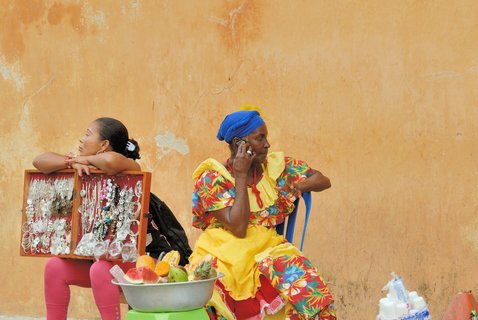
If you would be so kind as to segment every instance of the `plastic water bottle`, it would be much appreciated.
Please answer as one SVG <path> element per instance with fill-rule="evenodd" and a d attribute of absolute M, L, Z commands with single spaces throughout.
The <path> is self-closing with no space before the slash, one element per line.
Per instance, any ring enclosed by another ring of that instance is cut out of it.
<path fill-rule="evenodd" d="M 381 291 L 388 291 L 386 298 L 379 299 L 379 313 L 377 316 L 377 320 L 430 320 L 431 318 L 427 305 L 423 297 L 419 296 L 416 291 L 408 292 L 405 287 L 403 279 L 393 272 L 392 273 L 392 278 Z"/>
<path fill-rule="evenodd" d="M 117 265 L 115 265 L 109 270 L 110 272 L 110 273 L 115 279 L 118 283 L 127 283 L 127 282 L 124 278 L 125 274 L 121 268 Z"/>
<path fill-rule="evenodd" d="M 392 281 L 391 279 L 389 290 L 393 290 L 398 300 L 410 306 L 410 302 L 408 298 L 408 293 L 406 289 L 403 281 L 401 277 L 398 276 L 394 273 L 392 273 L 393 277 Z"/>

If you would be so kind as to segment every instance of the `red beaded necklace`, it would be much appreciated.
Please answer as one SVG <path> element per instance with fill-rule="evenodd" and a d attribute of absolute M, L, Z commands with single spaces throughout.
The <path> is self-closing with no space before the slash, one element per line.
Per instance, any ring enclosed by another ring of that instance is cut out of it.
<path fill-rule="evenodd" d="M 263 203 L 261 198 L 260 196 L 260 192 L 257 188 L 257 176 L 256 169 L 254 169 L 253 176 L 253 185 L 247 184 L 248 187 L 250 187 L 255 196 L 257 205 L 261 208 L 263 207 Z M 228 168 L 232 175 L 234 175 L 234 171 L 232 167 L 229 162 L 230 159 L 226 159 L 226 164 Z"/>

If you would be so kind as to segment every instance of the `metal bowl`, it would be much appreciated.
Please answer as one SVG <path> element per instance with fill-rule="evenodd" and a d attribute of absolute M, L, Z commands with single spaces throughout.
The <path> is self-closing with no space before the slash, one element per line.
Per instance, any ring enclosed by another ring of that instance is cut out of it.
<path fill-rule="evenodd" d="M 186 282 L 150 284 L 136 284 L 122 283 L 112 280 L 113 284 L 121 286 L 123 292 L 128 303 L 134 310 L 142 312 L 163 312 L 186 311 L 197 309 L 203 307 L 211 298 L 213 293 L 215 281 L 224 275 L 219 273 L 216 277 L 204 280 L 198 280 Z"/>

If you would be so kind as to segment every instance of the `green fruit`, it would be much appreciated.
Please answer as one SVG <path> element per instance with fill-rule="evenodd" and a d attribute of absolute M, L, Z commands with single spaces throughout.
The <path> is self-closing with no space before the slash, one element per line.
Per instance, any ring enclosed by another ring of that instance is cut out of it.
<path fill-rule="evenodd" d="M 168 282 L 187 282 L 188 280 L 188 276 L 187 272 L 180 268 L 179 267 L 171 266 L 168 276 Z"/>

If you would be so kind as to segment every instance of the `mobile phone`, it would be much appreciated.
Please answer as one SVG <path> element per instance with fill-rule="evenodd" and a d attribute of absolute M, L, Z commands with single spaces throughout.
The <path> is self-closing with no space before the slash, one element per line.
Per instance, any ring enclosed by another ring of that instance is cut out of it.
<path fill-rule="evenodd" d="M 245 139 L 241 139 L 236 142 L 236 146 L 239 147 L 243 141 L 245 144 L 247 141 Z M 246 151 L 246 152 L 250 157 L 251 155 L 252 157 L 253 153 L 250 146 L 249 146 Z"/>
<path fill-rule="evenodd" d="M 241 139 L 236 142 L 236 146 L 239 147 L 240 146 L 242 142 L 248 142 L 246 140 L 242 139 Z"/>

